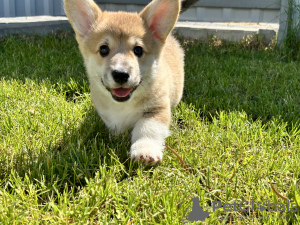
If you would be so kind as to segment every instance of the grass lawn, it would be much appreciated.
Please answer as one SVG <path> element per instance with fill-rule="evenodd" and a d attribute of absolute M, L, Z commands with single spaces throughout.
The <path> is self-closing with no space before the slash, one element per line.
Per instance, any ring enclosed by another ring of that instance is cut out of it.
<path fill-rule="evenodd" d="M 299 165 L 300 159 L 300 62 L 286 62 L 277 50 L 253 49 L 242 45 L 213 46 L 212 42 L 203 44 L 187 42 L 183 44 L 186 52 L 186 78 L 184 96 L 181 103 L 173 112 L 172 135 L 165 142 L 180 155 L 190 170 L 185 170 L 179 159 L 168 148 L 164 152 L 164 161 L 157 167 L 146 167 L 132 163 L 128 158 L 130 142 L 128 133 L 116 138 L 110 136 L 105 126 L 96 113 L 89 96 L 89 86 L 77 44 L 71 32 L 61 32 L 44 37 L 32 36 L 5 37 L 0 40 L 0 224 L 182 224 L 187 221 L 192 205 L 191 198 L 198 197 L 204 210 L 209 212 L 209 217 L 202 224 L 285 224 L 300 223 L 300 169 Z M 248 210 L 234 209 L 232 205 L 246 201 L 256 206 L 262 203 L 275 203 L 272 207 L 266 204 L 266 210 L 261 211 L 258 207 Z M 271 183 L 282 196 L 294 200 L 294 206 L 299 204 L 296 212 L 291 210 L 291 205 L 272 190 Z M 213 210 L 213 201 L 232 204 L 229 211 L 226 207 Z M 202 222 L 187 222 L 194 225 Z"/>

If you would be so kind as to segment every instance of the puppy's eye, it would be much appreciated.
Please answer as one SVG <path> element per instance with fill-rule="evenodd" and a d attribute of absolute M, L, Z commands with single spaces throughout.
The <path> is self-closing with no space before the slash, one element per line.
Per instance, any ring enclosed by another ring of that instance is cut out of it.
<path fill-rule="evenodd" d="M 102 45 L 101 47 L 100 45 L 100 50 L 99 51 L 101 56 L 104 57 L 108 55 L 110 51 L 109 47 L 106 45 Z"/>
<path fill-rule="evenodd" d="M 135 48 L 133 49 L 134 53 L 137 57 L 141 57 L 143 54 L 143 48 L 139 46 L 135 46 L 137 47 L 133 47 Z"/>

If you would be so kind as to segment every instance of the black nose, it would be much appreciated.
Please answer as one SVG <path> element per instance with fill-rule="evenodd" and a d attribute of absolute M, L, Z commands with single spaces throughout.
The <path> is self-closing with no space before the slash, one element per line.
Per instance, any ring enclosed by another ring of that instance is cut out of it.
<path fill-rule="evenodd" d="M 128 81 L 129 75 L 129 74 L 125 72 L 122 72 L 115 70 L 111 72 L 113 73 L 112 74 L 114 81 L 120 84 L 126 83 Z"/>

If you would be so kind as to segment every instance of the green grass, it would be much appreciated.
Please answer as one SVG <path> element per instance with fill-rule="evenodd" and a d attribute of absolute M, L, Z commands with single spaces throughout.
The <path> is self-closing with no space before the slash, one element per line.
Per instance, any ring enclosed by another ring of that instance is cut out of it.
<path fill-rule="evenodd" d="M 300 107 L 300 78 L 299 61 L 289 62 L 282 60 L 282 56 L 277 50 L 244 48 L 237 44 L 214 47 L 209 44 L 200 44 L 196 41 L 183 44 L 186 52 L 186 78 L 184 96 L 180 105 L 174 110 L 171 128 L 173 135 L 165 142 L 178 152 L 190 169 L 186 171 L 173 153 L 166 148 L 163 161 L 158 167 L 145 167 L 132 163 L 128 158 L 130 139 L 128 134 L 118 137 L 112 137 L 98 116 L 90 100 L 88 82 L 73 33 L 63 32 L 44 37 L 32 36 L 3 37 L 0 41 L 0 179 L 0 224 L 131 224 L 182 224 L 184 220 L 182 208 L 178 205 L 183 202 L 188 213 L 191 209 L 191 198 L 200 197 L 200 205 L 211 214 L 202 224 L 284 224 L 299 223 L 300 212 L 260 211 L 256 209 L 250 212 L 235 211 L 227 212 L 222 209 L 212 211 L 212 201 L 230 203 L 243 201 L 287 203 L 272 191 L 270 181 L 274 182 L 279 193 L 293 199 L 295 192 L 299 193 L 300 131 L 299 125 Z"/>

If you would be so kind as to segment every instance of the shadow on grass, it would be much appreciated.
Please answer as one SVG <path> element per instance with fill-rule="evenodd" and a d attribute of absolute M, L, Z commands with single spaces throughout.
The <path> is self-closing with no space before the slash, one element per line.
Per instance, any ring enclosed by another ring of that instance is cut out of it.
<path fill-rule="evenodd" d="M 34 152 L 29 149 L 21 150 L 14 158 L 14 162 L 8 166 L 12 168 L 2 168 L 6 173 L 1 170 L 0 174 L 6 174 L 2 179 L 6 181 L 12 171 L 22 178 L 26 176 L 35 183 L 41 183 L 49 188 L 49 192 L 44 195 L 42 199 L 46 199 L 50 196 L 55 196 L 58 192 L 62 193 L 65 189 L 67 184 L 68 190 L 78 191 L 87 184 L 87 180 L 94 178 L 96 173 L 102 168 L 106 171 L 107 177 L 112 176 L 118 183 L 130 176 L 135 176 L 135 172 L 140 166 L 130 160 L 128 153 L 130 146 L 130 139 L 128 133 L 117 137 L 110 135 L 108 130 L 98 115 L 92 105 L 87 112 L 79 127 L 72 130 L 65 129 L 61 139 L 56 143 L 52 143 L 48 146 Z"/>

